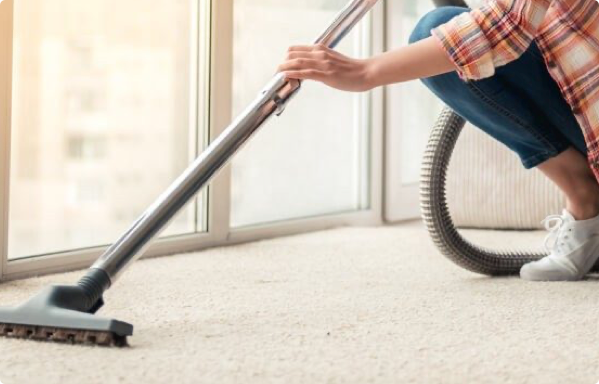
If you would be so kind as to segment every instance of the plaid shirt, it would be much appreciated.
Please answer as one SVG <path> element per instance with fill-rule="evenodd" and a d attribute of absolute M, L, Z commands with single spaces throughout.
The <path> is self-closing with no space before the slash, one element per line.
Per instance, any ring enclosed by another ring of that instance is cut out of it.
<path fill-rule="evenodd" d="M 588 162 L 596 177 L 599 181 L 599 5 L 598 0 L 489 0 L 484 6 L 462 14 L 445 24 L 433 30 L 433 35 L 440 41 L 442 46 L 458 69 L 459 76 L 465 80 L 474 80 L 492 76 L 496 68 L 517 59 L 535 40 L 543 55 L 549 72 L 560 88 L 563 96 L 570 106 L 583 132 L 588 152 Z"/>

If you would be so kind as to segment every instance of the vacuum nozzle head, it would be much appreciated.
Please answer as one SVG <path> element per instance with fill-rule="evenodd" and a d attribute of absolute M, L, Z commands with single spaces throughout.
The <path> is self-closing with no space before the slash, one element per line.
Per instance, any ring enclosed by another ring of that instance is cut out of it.
<path fill-rule="evenodd" d="M 127 346 L 127 337 L 133 334 L 133 326 L 120 321 L 98 317 L 92 313 L 101 306 L 101 302 L 95 304 L 92 308 L 88 308 L 89 299 L 86 295 L 84 289 L 79 286 L 51 286 L 42 291 L 27 302 L 19 306 L 11 308 L 0 308 L 0 336 L 60 342 L 100 345 L 105 346 Z"/>

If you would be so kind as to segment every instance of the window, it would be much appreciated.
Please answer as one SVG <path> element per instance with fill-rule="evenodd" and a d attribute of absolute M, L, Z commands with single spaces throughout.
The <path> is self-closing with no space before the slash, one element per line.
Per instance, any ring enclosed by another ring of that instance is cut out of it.
<path fill-rule="evenodd" d="M 270 121 L 233 162 L 232 173 L 231 224 L 236 227 L 308 216 L 363 209 L 368 206 L 368 151 L 370 128 L 368 121 L 368 95 L 339 92 L 312 82 L 306 82 L 290 108 L 281 116 Z M 266 81 L 272 76 L 278 64 L 283 60 L 289 45 L 310 43 L 327 25 L 348 1 L 342 0 L 275 1 L 263 0 L 234 0 L 234 13 L 233 112 L 237 113 L 253 99 Z M 367 28 L 357 28 L 344 39 L 338 49 L 344 53 L 356 57 L 368 55 L 370 46 L 363 44 Z"/>
<path fill-rule="evenodd" d="M 100 136 L 80 135 L 74 135 L 68 138 L 68 155 L 70 159 L 83 161 L 88 159 L 91 160 L 96 160 L 105 158 L 106 154 L 106 139 Z"/>
<path fill-rule="evenodd" d="M 260 91 L 273 74 L 290 44 L 310 43 L 346 4 L 346 0 L 275 1 L 271 0 L 190 0 L 153 2 L 151 7 L 141 0 L 105 1 L 47 0 L 4 0 L 0 6 L 0 51 L 8 60 L 0 60 L 0 185 L 7 200 L 0 200 L 0 278 L 89 266 L 107 246 L 118 238 Z M 182 212 L 178 214 L 147 254 L 168 254 L 346 224 L 377 224 L 381 218 L 382 158 L 382 90 L 359 95 L 339 92 L 307 82 L 282 116 L 271 120 Z M 338 48 L 353 56 L 366 56 L 383 48 L 383 8 L 381 3 Z"/>
<path fill-rule="evenodd" d="M 190 111 L 196 110 L 198 90 L 194 81 L 198 58 L 194 54 L 198 41 L 196 29 L 198 6 L 194 1 L 155 2 L 150 9 L 142 0 L 128 0 L 117 3 L 98 0 L 52 0 L 48 1 L 21 0 L 14 2 L 12 127 L 10 189 L 9 257 L 14 258 L 107 244 L 114 240 L 178 175 L 195 155 L 196 146 L 190 144 L 205 127 L 197 126 L 190 118 Z M 189 233 L 196 230 L 194 209 L 190 207 L 170 225 L 166 235 Z M 206 31 L 206 20 L 199 20 L 202 31 Z"/>

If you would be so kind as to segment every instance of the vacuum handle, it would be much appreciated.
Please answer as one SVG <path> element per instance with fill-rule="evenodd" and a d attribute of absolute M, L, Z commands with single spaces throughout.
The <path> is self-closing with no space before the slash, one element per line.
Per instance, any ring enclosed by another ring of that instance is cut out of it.
<path fill-rule="evenodd" d="M 97 275 L 96 269 L 104 271 L 110 280 L 110 284 L 114 283 L 123 272 L 125 268 L 140 257 L 153 239 L 157 237 L 170 221 L 225 164 L 266 120 L 274 114 L 282 114 L 286 104 L 301 86 L 298 80 L 286 80 L 282 74 L 277 74 L 268 84 L 258 97 L 240 114 L 174 182 L 134 223 L 92 266 L 89 275 Z M 379 0 L 352 0 L 338 15 L 331 24 L 315 42 L 333 48 Z"/>
<path fill-rule="evenodd" d="M 337 45 L 354 27 L 376 4 L 379 0 L 353 0 L 339 13 L 328 28 L 316 39 L 315 44 L 323 44 L 330 48 L 335 48 Z"/>

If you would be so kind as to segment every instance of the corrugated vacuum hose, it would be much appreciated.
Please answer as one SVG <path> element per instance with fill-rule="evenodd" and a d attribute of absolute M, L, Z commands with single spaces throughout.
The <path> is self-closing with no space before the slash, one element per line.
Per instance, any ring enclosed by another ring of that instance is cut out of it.
<path fill-rule="evenodd" d="M 536 252 L 512 250 L 491 250 L 471 243 L 462 236 L 455 226 L 449 211 L 446 196 L 446 187 L 447 171 L 456 143 L 465 124 L 465 120 L 450 109 L 446 107 L 441 114 L 431 132 L 424 156 L 422 165 L 420 185 L 420 200 L 422 217 L 434 243 L 443 255 L 460 266 L 473 272 L 494 276 L 517 274 L 523 264 L 547 256 L 542 252 Z"/>

